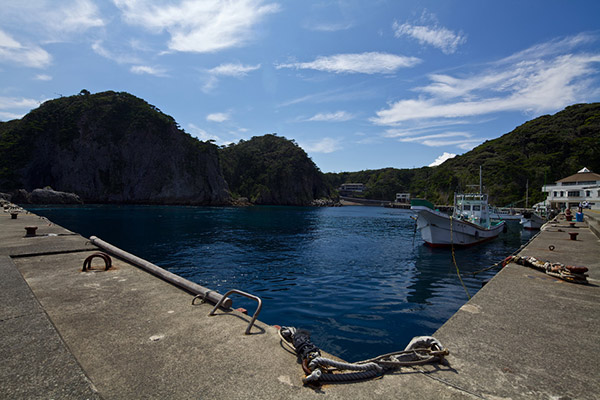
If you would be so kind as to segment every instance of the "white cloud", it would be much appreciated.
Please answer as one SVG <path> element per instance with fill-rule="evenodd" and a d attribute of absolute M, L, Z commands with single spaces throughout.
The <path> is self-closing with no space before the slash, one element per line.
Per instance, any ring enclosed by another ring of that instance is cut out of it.
<path fill-rule="evenodd" d="M 209 114 L 206 116 L 206 120 L 210 122 L 216 122 L 220 123 L 229 120 L 230 116 L 228 113 L 211 113 L 213 114 Z"/>
<path fill-rule="evenodd" d="M 146 74 L 156 76 L 163 77 L 167 76 L 165 70 L 161 68 L 139 65 L 135 65 L 130 68 L 130 72 L 137 74 Z"/>
<path fill-rule="evenodd" d="M 206 71 L 208 75 L 204 83 L 203 88 L 203 92 L 209 92 L 217 86 L 219 82 L 219 77 L 223 76 L 241 78 L 247 76 L 249 72 L 251 72 L 260 69 L 261 65 L 260 64 L 254 65 L 249 65 L 228 63 L 226 64 L 222 64 Z"/>
<path fill-rule="evenodd" d="M 308 30 L 323 32 L 334 32 L 351 29 L 354 25 L 350 23 L 310 23 L 304 25 L 304 28 Z"/>
<path fill-rule="evenodd" d="M 52 58 L 50 54 L 40 47 L 33 45 L 23 45 L 4 31 L 0 30 L 0 62 L 8 62 L 35 68 L 44 68 L 51 64 Z"/>
<path fill-rule="evenodd" d="M 522 58 L 510 57 L 498 63 L 493 63 L 484 72 L 468 75 L 464 74 L 460 77 L 441 74 L 430 75 L 431 84 L 413 89 L 422 94 L 415 98 L 399 100 L 376 112 L 376 116 L 370 120 L 377 125 L 395 126 L 407 121 L 416 121 L 472 117 L 506 111 L 517 111 L 531 113 L 538 113 L 556 111 L 570 104 L 585 101 L 593 96 L 592 81 L 597 81 L 600 54 L 583 53 L 557 54 L 558 49 L 554 45 L 554 51 L 550 51 L 551 44 L 535 48 L 545 47 L 543 54 L 553 55 L 545 58 L 536 57 L 534 53 L 527 50 L 520 52 Z M 565 43 L 558 41 L 561 45 Z"/>
<path fill-rule="evenodd" d="M 404 131 L 400 129 L 389 129 L 384 135 L 384 137 L 397 139 L 399 142 L 416 143 L 430 147 L 454 146 L 461 149 L 471 149 L 485 140 L 480 138 L 474 138 L 472 134 L 465 132 L 446 132 L 423 135 L 416 134 L 410 130 Z"/>
<path fill-rule="evenodd" d="M 53 79 L 52 76 L 51 76 L 44 74 L 39 74 L 35 76 L 36 81 L 37 80 L 44 81 L 49 81 Z"/>
<path fill-rule="evenodd" d="M 302 69 L 309 69 L 337 73 L 352 73 L 375 74 L 391 74 L 400 68 L 413 67 L 422 61 L 418 58 L 414 57 L 399 56 L 394 54 L 375 52 L 364 52 L 366 53 L 348 54 L 341 54 L 325 57 L 319 57 L 311 62 L 292 63 L 275 65 L 277 69 L 287 68 Z"/>
<path fill-rule="evenodd" d="M 30 109 L 38 107 L 40 105 L 40 101 L 32 99 L 22 98 L 4 97 L 0 97 L 0 109 L 21 109 L 25 108 Z"/>
<path fill-rule="evenodd" d="M 447 160 L 455 157 L 457 155 L 456 154 L 445 152 L 442 155 L 438 156 L 434 162 L 428 165 L 430 167 L 432 167 L 440 165 Z"/>
<path fill-rule="evenodd" d="M 427 44 L 436 47 L 446 54 L 450 54 L 455 53 L 459 45 L 466 43 L 466 37 L 461 33 L 455 33 L 443 27 L 433 26 L 412 25 L 407 23 L 401 25 L 394 21 L 393 28 L 395 37 L 408 36 L 418 40 L 420 44 Z"/>
<path fill-rule="evenodd" d="M 108 59 L 114 61 L 119 64 L 132 64 L 141 63 L 141 60 L 137 57 L 128 52 L 126 54 L 125 52 L 115 53 L 105 48 L 102 41 L 97 41 L 92 44 L 92 50 L 99 55 Z"/>
<path fill-rule="evenodd" d="M 354 118 L 354 115 L 344 111 L 338 111 L 333 113 L 319 113 L 310 118 L 307 119 L 307 121 L 330 122 L 340 122 L 347 121 Z"/>
<path fill-rule="evenodd" d="M 260 64 L 254 65 L 248 65 L 228 63 L 229 64 L 222 64 L 207 71 L 212 75 L 220 76 L 243 77 L 248 75 L 248 73 L 256 70 L 260 69 L 261 65 Z"/>
<path fill-rule="evenodd" d="M 0 118 L 5 120 L 9 120 L 21 118 L 28 112 L 32 109 L 37 108 L 41 102 L 37 100 L 24 98 L 4 97 L 0 97 Z M 20 112 L 13 112 L 17 110 Z"/>
<path fill-rule="evenodd" d="M 222 139 L 215 135 L 209 133 L 193 124 L 189 123 L 191 124 L 188 124 L 188 133 L 194 137 L 198 138 L 200 140 L 204 141 L 213 140 L 219 144 L 221 144 L 222 140 Z"/>
<path fill-rule="evenodd" d="M 44 16 L 49 27 L 56 31 L 67 31 L 69 32 L 85 30 L 94 27 L 100 27 L 105 25 L 104 21 L 98 15 L 98 10 L 93 1 L 87 0 L 76 0 L 71 2 L 61 2 L 60 6 L 56 8 L 56 3 L 49 2 L 47 12 Z"/>
<path fill-rule="evenodd" d="M 27 34 L 37 36 L 35 40 L 46 43 L 59 41 L 72 40 L 72 33 L 78 33 L 90 29 L 104 26 L 105 22 L 99 15 L 99 10 L 93 0 L 63 0 L 59 1 L 47 0 L 29 0 L 25 1 L 6 1 L 2 3 L 3 23 L 4 27 L 10 27 L 16 31 L 22 31 L 25 25 Z"/>
<path fill-rule="evenodd" d="M 7 121 L 11 120 L 18 119 L 22 118 L 25 114 L 23 113 L 19 114 L 1 111 L 0 112 L 0 119 Z"/>
<path fill-rule="evenodd" d="M 317 153 L 331 153 L 341 149 L 340 140 L 326 137 L 316 141 L 309 142 L 301 144 L 301 147 L 307 151 Z"/>
<path fill-rule="evenodd" d="M 255 37 L 255 27 L 261 23 L 268 15 L 278 12 L 280 8 L 278 4 L 265 4 L 260 0 L 241 0 L 231 1 L 209 0 L 198 1 L 184 0 L 174 4 L 166 5 L 136 0 L 113 0 L 116 6 L 122 11 L 124 20 L 133 25 L 141 26 L 156 33 L 167 31 L 171 37 L 168 46 L 171 51 L 207 53 L 244 45 Z"/>

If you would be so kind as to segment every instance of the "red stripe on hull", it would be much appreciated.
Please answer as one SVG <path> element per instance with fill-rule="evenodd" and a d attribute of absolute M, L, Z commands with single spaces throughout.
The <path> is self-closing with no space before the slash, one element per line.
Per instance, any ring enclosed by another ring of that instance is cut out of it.
<path fill-rule="evenodd" d="M 498 236 L 493 236 L 495 237 L 486 238 L 477 242 L 475 242 L 467 244 L 456 244 L 455 242 L 454 246 L 458 247 L 462 247 L 464 248 L 479 244 L 493 239 L 497 237 Z M 447 248 L 452 246 L 452 244 L 442 244 L 436 243 L 436 244 L 425 241 L 425 244 L 433 248 Z"/>

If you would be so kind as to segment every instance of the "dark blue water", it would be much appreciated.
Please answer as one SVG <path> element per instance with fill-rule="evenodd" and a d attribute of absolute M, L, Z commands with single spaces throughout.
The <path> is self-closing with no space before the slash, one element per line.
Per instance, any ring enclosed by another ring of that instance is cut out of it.
<path fill-rule="evenodd" d="M 411 211 L 373 207 L 315 208 L 295 207 L 256 207 L 238 208 L 87 205 L 29 208 L 34 212 L 87 237 L 94 235 L 186 278 L 222 293 L 234 288 L 252 293 L 262 298 L 263 306 L 259 319 L 266 323 L 306 328 L 312 332 L 313 341 L 322 349 L 349 361 L 356 361 L 403 349 L 413 336 L 430 335 L 468 300 L 458 278 L 449 250 L 427 248 L 414 228 Z M 471 297 L 497 269 L 475 276 L 469 274 L 502 260 L 529 239 L 532 234 L 520 231 L 518 223 L 496 239 L 481 245 L 456 251 L 457 262 Z M 256 307 L 256 302 L 234 295 L 234 307 L 246 307 L 251 314 Z"/>

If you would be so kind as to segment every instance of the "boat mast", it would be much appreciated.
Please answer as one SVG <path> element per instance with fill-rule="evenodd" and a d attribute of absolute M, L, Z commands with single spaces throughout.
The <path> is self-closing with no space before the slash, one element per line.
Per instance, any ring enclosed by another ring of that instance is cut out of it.
<path fill-rule="evenodd" d="M 526 185 L 526 204 L 525 208 L 528 208 L 528 180 L 527 178 Z"/>
<path fill-rule="evenodd" d="M 479 173 L 479 193 L 481 194 L 483 193 L 482 188 L 482 167 L 480 164 Z"/>

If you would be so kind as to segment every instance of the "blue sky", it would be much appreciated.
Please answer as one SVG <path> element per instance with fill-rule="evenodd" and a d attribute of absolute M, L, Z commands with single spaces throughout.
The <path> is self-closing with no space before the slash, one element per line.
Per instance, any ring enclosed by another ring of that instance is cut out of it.
<path fill-rule="evenodd" d="M 109 90 L 130 92 L 172 116 L 190 135 L 222 145 L 271 132 L 297 141 L 324 173 L 389 167 L 408 168 L 430 165 L 452 155 L 461 154 L 489 139 L 494 139 L 537 116 L 554 113 L 573 103 L 600 101 L 600 1 L 493 1 L 475 0 L 453 1 L 384 1 L 136 0 L 0 0 L 0 121 L 19 118 L 47 99 L 77 94 L 84 88 L 93 93 Z"/>

